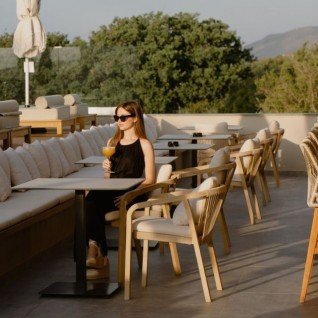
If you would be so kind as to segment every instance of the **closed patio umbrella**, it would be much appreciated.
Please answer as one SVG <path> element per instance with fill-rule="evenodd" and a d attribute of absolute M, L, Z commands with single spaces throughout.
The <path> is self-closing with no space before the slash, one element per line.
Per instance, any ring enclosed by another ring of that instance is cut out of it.
<path fill-rule="evenodd" d="M 41 22 L 38 15 L 39 13 L 41 0 L 17 0 L 17 14 L 19 21 L 18 25 L 14 34 L 13 47 L 14 54 L 20 58 L 25 58 L 25 65 L 24 69 L 25 73 L 25 106 L 29 108 L 29 58 L 35 57 L 40 53 L 44 51 L 46 47 L 46 35 L 45 31 L 42 26 Z"/>

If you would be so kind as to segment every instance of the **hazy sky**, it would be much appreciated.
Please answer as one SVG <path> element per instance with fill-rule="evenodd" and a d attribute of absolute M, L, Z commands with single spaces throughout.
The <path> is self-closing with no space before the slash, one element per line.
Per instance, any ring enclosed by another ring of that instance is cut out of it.
<path fill-rule="evenodd" d="M 108 24 L 116 17 L 125 17 L 150 12 L 162 11 L 169 14 L 180 12 L 200 13 L 200 20 L 210 17 L 221 20 L 229 25 L 231 29 L 236 31 L 246 45 L 256 41 L 269 34 L 280 33 L 299 27 L 310 26 L 318 26 L 318 0 L 87 0 L 43 0 L 40 15 L 46 31 L 51 32 L 57 31 L 68 34 L 70 39 L 76 36 L 80 36 L 87 39 L 91 31 L 98 30 L 100 25 Z M 14 32 L 17 23 L 16 12 L 16 0 L 0 0 L 0 34 L 7 32 Z"/>

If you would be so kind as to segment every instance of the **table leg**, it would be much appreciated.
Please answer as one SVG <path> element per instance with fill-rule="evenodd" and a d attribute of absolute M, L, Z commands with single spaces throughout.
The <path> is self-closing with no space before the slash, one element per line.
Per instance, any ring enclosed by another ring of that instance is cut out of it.
<path fill-rule="evenodd" d="M 191 153 L 192 161 L 192 167 L 196 167 L 197 165 L 197 150 L 192 150 L 192 155 Z M 197 186 L 197 176 L 193 176 L 192 179 L 192 188 L 198 187 Z"/>
<path fill-rule="evenodd" d="M 56 282 L 40 292 L 41 295 L 46 296 L 64 296 L 87 297 L 109 297 L 116 291 L 119 289 L 118 283 L 103 283 L 87 282 L 86 277 L 86 215 L 85 192 L 84 190 L 75 190 L 75 208 L 76 212 L 75 223 L 75 248 L 76 270 L 76 282 Z"/>

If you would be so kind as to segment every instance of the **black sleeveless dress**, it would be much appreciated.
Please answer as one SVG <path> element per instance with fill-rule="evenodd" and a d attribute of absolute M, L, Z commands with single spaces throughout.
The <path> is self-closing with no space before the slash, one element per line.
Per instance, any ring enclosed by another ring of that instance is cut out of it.
<path fill-rule="evenodd" d="M 105 214 L 111 211 L 118 210 L 114 203 L 115 198 L 124 194 L 127 191 L 91 191 L 86 198 L 86 207 L 87 211 L 86 216 L 86 228 L 87 236 L 86 234 L 87 242 L 90 239 L 99 243 L 104 254 L 107 255 L 107 245 L 105 231 Z M 140 141 L 138 138 L 134 143 L 127 145 L 121 145 L 120 142 L 117 144 L 115 154 L 110 159 L 112 166 L 112 171 L 115 171 L 109 176 L 112 178 L 141 178 L 144 174 L 145 163 L 144 156 Z M 141 196 L 132 201 L 129 205 L 146 200 L 146 196 Z"/>

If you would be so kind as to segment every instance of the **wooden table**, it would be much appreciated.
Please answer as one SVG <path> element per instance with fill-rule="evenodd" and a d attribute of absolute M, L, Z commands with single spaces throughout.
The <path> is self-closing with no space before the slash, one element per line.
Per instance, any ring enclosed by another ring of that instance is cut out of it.
<path fill-rule="evenodd" d="M 228 130 L 231 131 L 239 131 L 243 129 L 243 126 L 239 125 L 228 125 Z M 195 127 L 190 125 L 188 126 L 184 126 L 177 129 L 179 130 L 195 130 Z"/>
<path fill-rule="evenodd" d="M 214 145 L 212 144 L 197 144 L 193 143 L 189 144 L 179 144 L 179 146 L 175 146 L 171 147 L 166 144 L 168 143 L 155 143 L 154 145 L 153 143 L 154 150 L 168 150 L 169 152 L 169 156 L 176 156 L 176 151 L 180 150 L 184 150 L 191 151 L 192 155 L 192 165 L 193 167 L 197 166 L 197 151 L 200 150 L 206 150 L 212 147 Z M 192 185 L 194 188 L 197 184 L 197 178 L 193 176 L 192 181 Z"/>
<path fill-rule="evenodd" d="M 113 294 L 119 287 L 118 283 L 88 283 L 86 279 L 86 218 L 85 191 L 94 190 L 128 190 L 141 183 L 144 179 L 140 178 L 116 178 L 112 179 L 96 178 L 39 178 L 19 185 L 12 188 L 13 190 L 24 189 L 34 189 L 45 190 L 49 189 L 60 190 L 75 190 L 75 209 L 76 213 L 75 226 L 75 248 L 76 270 L 76 282 L 60 282 L 54 283 L 39 293 L 43 295 L 62 296 L 101 297 L 107 297 Z M 118 282 L 123 284 L 125 246 L 125 230 L 126 220 L 120 220 L 119 231 L 118 270 Z"/>
<path fill-rule="evenodd" d="M 91 156 L 89 157 L 88 157 L 79 161 L 75 162 L 77 164 L 96 164 L 94 165 L 102 164 L 105 159 L 105 157 L 103 156 Z M 155 164 L 169 164 L 176 160 L 179 157 L 173 156 L 156 156 L 155 159 Z"/>
<path fill-rule="evenodd" d="M 1 129 L 0 132 L 0 140 L 4 141 L 3 142 L 3 150 L 4 150 L 10 147 L 10 130 L 8 129 Z"/>
<path fill-rule="evenodd" d="M 76 119 L 76 124 L 79 124 L 80 131 L 84 129 L 85 129 L 85 124 L 88 123 L 92 125 L 96 126 L 96 120 L 97 114 L 88 114 L 90 115 L 77 116 Z"/>
<path fill-rule="evenodd" d="M 62 119 L 42 120 L 20 120 L 20 125 L 23 126 L 30 126 L 33 128 L 56 128 L 56 136 L 58 137 L 62 137 L 63 135 L 63 127 L 68 126 L 70 126 L 70 132 L 74 132 L 75 131 L 76 123 L 76 117 L 72 117 L 67 119 Z"/>
<path fill-rule="evenodd" d="M 227 140 L 232 138 L 232 135 L 230 134 L 214 134 L 202 135 L 202 137 L 194 137 L 193 135 L 185 134 L 165 134 L 167 135 L 163 135 L 157 138 L 157 140 L 171 140 L 169 141 L 178 140 L 191 140 L 193 144 L 194 143 L 197 143 L 198 140 Z"/>
<path fill-rule="evenodd" d="M 31 143 L 31 126 L 21 126 L 19 127 L 15 127 L 10 129 L 10 145 L 12 148 L 13 144 L 13 138 L 22 137 L 24 138 L 24 142 L 29 143 Z"/>

